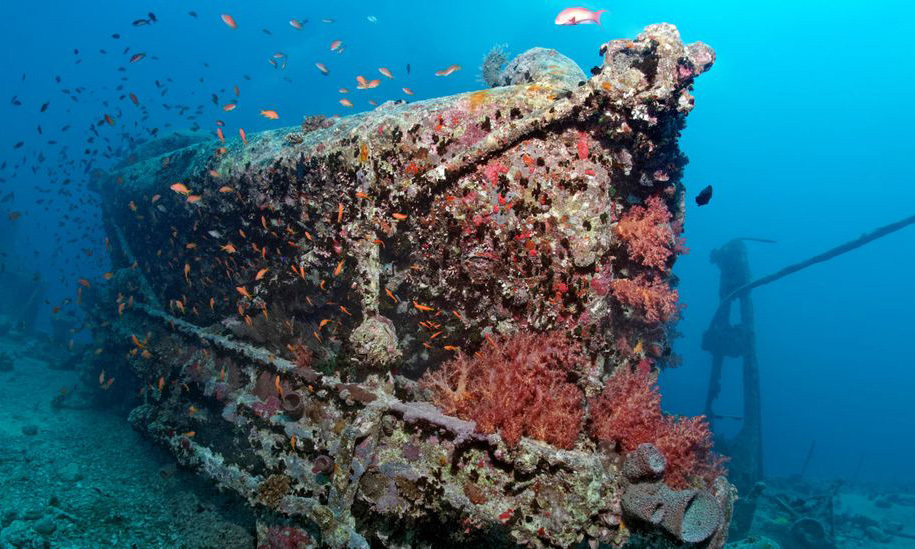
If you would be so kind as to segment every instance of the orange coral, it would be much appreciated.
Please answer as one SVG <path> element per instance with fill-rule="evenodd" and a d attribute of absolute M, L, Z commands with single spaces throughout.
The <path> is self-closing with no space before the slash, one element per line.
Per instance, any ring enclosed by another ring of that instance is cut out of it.
<path fill-rule="evenodd" d="M 641 314 L 646 322 L 654 324 L 668 323 L 678 313 L 678 292 L 670 287 L 664 280 L 657 276 L 643 275 L 637 275 L 634 279 L 614 279 L 610 283 L 613 296 L 622 304 L 632 308 Z"/>
<path fill-rule="evenodd" d="M 602 393 L 589 401 L 591 419 L 589 429 L 590 434 L 599 441 L 614 443 L 623 454 L 633 451 L 642 443 L 652 443 L 660 450 L 667 460 L 666 482 L 673 488 L 679 489 L 687 487 L 692 480 L 699 479 L 709 482 L 724 472 L 724 459 L 712 451 L 712 439 L 708 424 L 704 416 L 685 418 L 663 415 L 660 405 L 660 395 L 648 360 L 642 362 L 634 370 L 624 366 L 617 369 L 607 382 Z"/>
<path fill-rule="evenodd" d="M 579 346 L 570 342 L 560 333 L 539 334 L 523 333 L 489 342 L 473 358 L 461 354 L 434 372 L 427 372 L 421 380 L 421 386 L 431 391 L 434 403 L 447 414 L 475 421 L 482 432 L 489 433 L 499 432 L 508 446 L 515 446 L 523 435 L 564 448 L 570 448 L 578 436 L 583 415 L 583 393 L 569 378 L 573 371 L 584 369 L 588 361 Z"/>
<path fill-rule="evenodd" d="M 677 243 L 674 232 L 670 224 L 671 214 L 663 199 L 658 196 L 653 196 L 646 199 L 644 207 L 637 205 L 630 208 L 622 217 L 615 227 L 614 232 L 625 244 L 631 257 L 645 266 L 660 269 L 664 269 Z"/>

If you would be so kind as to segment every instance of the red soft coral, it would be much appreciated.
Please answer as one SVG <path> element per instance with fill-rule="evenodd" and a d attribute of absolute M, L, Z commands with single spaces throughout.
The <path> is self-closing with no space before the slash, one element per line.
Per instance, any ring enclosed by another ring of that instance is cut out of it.
<path fill-rule="evenodd" d="M 589 432 L 598 441 L 613 443 L 621 453 L 627 453 L 636 449 L 640 444 L 651 443 L 658 447 L 667 460 L 665 482 L 675 489 L 686 488 L 695 478 L 710 482 L 725 471 L 723 467 L 724 459 L 712 451 L 712 439 L 708 424 L 704 417 L 682 418 L 664 415 L 661 410 L 659 393 L 648 361 L 642 361 L 635 370 L 621 366 L 608 380 L 602 393 L 589 401 L 591 421 Z"/>
<path fill-rule="evenodd" d="M 642 274 L 632 279 L 615 279 L 610 282 L 613 295 L 620 303 L 632 308 L 641 314 L 645 321 L 652 324 L 659 324 L 668 322 L 678 313 L 678 292 L 670 287 L 664 280 L 657 276 Z"/>
<path fill-rule="evenodd" d="M 664 269 L 677 243 L 674 232 L 670 224 L 671 214 L 664 200 L 658 196 L 651 196 L 645 202 L 646 206 L 632 206 L 621 218 L 614 229 L 615 235 L 623 241 L 632 259 L 647 267 L 653 267 L 659 269 Z"/>
<path fill-rule="evenodd" d="M 560 333 L 541 334 L 523 333 L 487 343 L 473 358 L 461 354 L 434 372 L 426 372 L 420 384 L 432 392 L 433 400 L 445 413 L 476 422 L 481 432 L 492 433 L 498 431 L 509 446 L 515 446 L 523 435 L 538 439 L 563 448 L 570 448 L 578 436 L 583 415 L 581 390 L 568 379 L 571 371 L 585 369 L 587 361 L 579 346 L 570 342 Z"/>

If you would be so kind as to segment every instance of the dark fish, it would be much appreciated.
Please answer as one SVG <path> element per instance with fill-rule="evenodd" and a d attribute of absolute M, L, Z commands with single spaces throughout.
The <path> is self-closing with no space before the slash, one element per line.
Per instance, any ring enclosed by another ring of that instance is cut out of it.
<path fill-rule="evenodd" d="M 16 97 L 18 96 L 13 96 L 10 102 L 13 106 L 21 106 L 21 101 Z"/>
<path fill-rule="evenodd" d="M 188 15 L 192 17 L 197 18 L 197 13 L 194 11 L 190 11 L 189 10 Z"/>
<path fill-rule="evenodd" d="M 18 149 L 22 147 L 24 145 L 24 141 L 18 141 L 13 147 L 14 149 Z"/>
<path fill-rule="evenodd" d="M 410 74 L 411 70 L 411 65 L 408 63 L 406 66 L 406 70 L 407 74 Z"/>
<path fill-rule="evenodd" d="M 262 32 L 267 35 L 272 35 L 272 32 L 269 30 L 265 28 L 261 30 L 263 31 Z"/>
<path fill-rule="evenodd" d="M 153 12 L 149 12 L 148 15 L 149 20 L 153 23 L 157 23 L 158 21 L 157 17 L 156 16 Z"/>
<path fill-rule="evenodd" d="M 113 39 L 118 39 L 120 38 L 120 34 L 116 33 L 115 33 L 111 35 Z"/>
<path fill-rule="evenodd" d="M 46 111 L 49 106 L 49 102 L 45 102 L 40 108 L 40 112 L 43 113 Z"/>
<path fill-rule="evenodd" d="M 139 19 L 134 21 L 133 21 L 132 25 L 136 27 L 141 26 L 147 25 L 150 23 L 149 20 L 145 19 Z"/>
<path fill-rule="evenodd" d="M 708 185 L 697 195 L 695 199 L 698 206 L 702 206 L 708 204 L 712 197 L 713 189 L 711 185 Z"/>
<path fill-rule="evenodd" d="M 6 203 L 11 201 L 14 197 L 14 192 L 10 191 L 12 192 L 9 193 L 1 199 L 0 198 L 0 203 Z"/>

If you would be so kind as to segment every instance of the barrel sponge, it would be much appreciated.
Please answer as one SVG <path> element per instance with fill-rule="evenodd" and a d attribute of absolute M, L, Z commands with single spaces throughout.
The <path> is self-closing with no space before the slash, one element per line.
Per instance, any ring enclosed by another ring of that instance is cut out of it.
<path fill-rule="evenodd" d="M 667 496 L 667 503 L 668 509 L 661 524 L 667 531 L 679 540 L 686 543 L 698 543 L 706 540 L 712 536 L 722 524 L 723 516 L 719 503 L 711 493 L 705 490 L 684 490 L 680 491 L 671 491 Z"/>
<path fill-rule="evenodd" d="M 622 472 L 628 481 L 633 482 L 637 482 L 649 480 L 657 480 L 663 477 L 666 466 L 666 460 L 663 454 L 659 451 L 657 447 L 651 444 L 643 443 L 638 446 L 635 450 L 627 455 L 623 465 Z"/>
<path fill-rule="evenodd" d="M 637 521 L 660 527 L 680 543 L 698 543 L 707 540 L 722 526 L 723 516 L 719 503 L 711 493 L 705 490 L 673 490 L 661 482 L 644 482 L 629 485 L 624 492 L 622 502 L 624 513 Z"/>

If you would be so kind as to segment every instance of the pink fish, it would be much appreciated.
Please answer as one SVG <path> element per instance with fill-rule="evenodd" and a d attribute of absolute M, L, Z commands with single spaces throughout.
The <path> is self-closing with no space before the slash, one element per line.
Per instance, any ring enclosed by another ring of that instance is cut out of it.
<path fill-rule="evenodd" d="M 560 25 L 568 25 L 589 24 L 594 23 L 600 25 L 600 16 L 608 10 L 602 10 L 592 11 L 579 7 L 574 8 L 567 8 L 561 11 L 556 17 L 555 24 Z"/>

